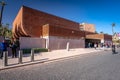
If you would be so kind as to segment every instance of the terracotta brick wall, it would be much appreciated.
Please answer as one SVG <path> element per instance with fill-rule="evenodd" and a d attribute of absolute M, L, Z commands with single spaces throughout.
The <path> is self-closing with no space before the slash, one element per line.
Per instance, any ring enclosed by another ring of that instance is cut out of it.
<path fill-rule="evenodd" d="M 93 35 L 89 34 L 91 35 L 86 35 L 86 38 L 91 39 L 104 39 L 104 35 L 102 34 L 91 34 Z"/>
<path fill-rule="evenodd" d="M 96 31 L 95 26 L 96 25 L 92 24 L 83 23 L 78 26 L 80 26 L 82 30 L 89 32 L 91 32 L 95 33 L 95 29 Z"/>
<path fill-rule="evenodd" d="M 22 8 L 21 8 L 18 13 L 13 23 L 13 29 L 12 27 L 13 37 L 15 37 L 15 38 L 19 36 L 20 36 L 19 33 L 20 28 L 22 23 Z"/>
<path fill-rule="evenodd" d="M 58 36 L 66 38 L 79 38 L 84 37 L 84 32 L 82 31 L 77 30 L 67 29 L 62 27 L 50 26 L 50 36 Z"/>
<path fill-rule="evenodd" d="M 55 25 L 53 26 L 58 26 L 71 29 L 75 30 L 79 29 L 79 24 L 75 22 L 62 18 L 56 16 L 46 13 L 36 10 L 26 7 L 23 7 L 23 22 L 22 20 L 24 29 L 26 32 L 27 33 L 33 36 L 38 37 L 42 35 L 42 26 L 46 24 Z"/>
<path fill-rule="evenodd" d="M 26 37 L 30 36 L 28 35 L 30 34 L 27 34 L 23 27 L 22 23 L 24 22 L 22 22 L 23 18 L 23 9 L 22 6 L 18 13 L 13 23 L 12 34 L 13 32 L 13 38 Z"/>
<path fill-rule="evenodd" d="M 95 32 L 95 28 L 94 24 L 85 24 L 85 31 L 91 32 Z"/>
<path fill-rule="evenodd" d="M 98 39 L 106 41 L 112 41 L 112 36 L 111 35 L 103 34 L 91 34 L 93 35 L 89 34 L 91 35 L 86 35 L 86 38 L 89 39 Z"/>
<path fill-rule="evenodd" d="M 47 24 L 43 26 L 43 31 L 42 35 L 45 36 L 57 36 L 65 38 L 79 38 L 84 37 L 85 33 L 85 32 L 78 30 L 74 30 L 61 27 Z"/>
<path fill-rule="evenodd" d="M 42 28 L 42 36 L 44 37 L 45 36 L 49 36 L 49 27 L 50 29 L 49 24 L 45 24 L 47 25 L 43 25 Z"/>
<path fill-rule="evenodd" d="M 109 35 L 105 34 L 104 37 L 105 40 L 110 40 L 111 42 L 112 38 L 112 35 Z"/>

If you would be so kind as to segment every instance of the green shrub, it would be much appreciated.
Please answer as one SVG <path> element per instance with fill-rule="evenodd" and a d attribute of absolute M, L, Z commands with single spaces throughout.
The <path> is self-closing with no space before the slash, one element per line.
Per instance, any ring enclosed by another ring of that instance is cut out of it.
<path fill-rule="evenodd" d="M 24 55 L 25 52 L 26 53 L 31 53 L 31 48 L 27 49 L 22 49 Z"/>
<path fill-rule="evenodd" d="M 48 49 L 42 48 L 33 48 L 34 52 L 35 53 L 44 52 L 48 52 Z"/>
<path fill-rule="evenodd" d="M 48 49 L 42 48 L 32 48 L 34 51 L 34 53 L 44 52 L 48 52 Z M 27 49 L 22 49 L 24 55 L 25 52 L 26 53 L 31 53 L 31 48 Z"/>

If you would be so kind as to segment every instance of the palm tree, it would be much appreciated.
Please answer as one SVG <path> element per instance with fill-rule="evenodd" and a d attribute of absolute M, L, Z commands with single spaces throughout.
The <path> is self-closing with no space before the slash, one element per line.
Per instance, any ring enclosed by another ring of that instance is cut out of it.
<path fill-rule="evenodd" d="M 0 27 L 0 36 L 2 36 L 3 27 Z"/>
<path fill-rule="evenodd" d="M 3 7 L 1 7 L 0 18 L 0 28 L 2 26 L 1 21 L 2 23 L 2 17 L 4 6 L 7 4 L 3 1 L 0 1 L 0 5 Z"/>
<path fill-rule="evenodd" d="M 100 34 L 103 34 L 103 31 L 101 31 Z"/>
<path fill-rule="evenodd" d="M 95 31 L 96 34 L 99 32 Z"/>
<path fill-rule="evenodd" d="M 117 26 L 116 25 L 115 23 L 112 23 L 112 32 L 114 36 L 114 31 L 113 27 Z"/>
<path fill-rule="evenodd" d="M 9 27 L 9 24 L 7 24 L 3 27 L 4 26 L 0 27 L 0 36 L 7 37 L 11 38 L 12 36 L 12 31 Z"/>
<path fill-rule="evenodd" d="M 13 29 L 9 28 L 9 24 L 6 24 L 5 30 L 5 34 L 3 34 L 7 37 L 11 38 L 12 36 L 12 30 Z"/>

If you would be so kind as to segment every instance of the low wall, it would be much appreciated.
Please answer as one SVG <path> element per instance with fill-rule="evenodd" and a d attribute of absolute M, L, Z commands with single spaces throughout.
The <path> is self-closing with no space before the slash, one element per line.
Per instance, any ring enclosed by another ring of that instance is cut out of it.
<path fill-rule="evenodd" d="M 38 38 L 24 37 L 20 37 L 20 41 L 19 39 L 20 43 L 20 49 L 27 48 L 45 48 L 46 40 L 42 38 Z"/>
<path fill-rule="evenodd" d="M 50 37 L 43 39 L 45 38 L 36 38 L 24 37 L 20 37 L 20 49 L 27 48 L 47 48 L 51 50 L 53 50 L 66 49 L 68 41 L 69 43 L 69 47 L 70 49 L 75 48 L 84 48 L 85 46 L 85 40 L 83 39 L 71 39 L 56 37 L 50 36 Z"/>
<path fill-rule="evenodd" d="M 70 49 L 75 48 L 84 48 L 85 46 L 85 40 L 83 39 L 69 39 L 65 38 L 67 39 L 63 38 L 65 39 L 59 37 L 55 37 L 51 36 L 50 38 L 49 36 L 49 49 L 52 50 L 62 49 L 66 49 L 67 45 L 67 42 L 69 42 L 69 48 L 72 48 Z"/>

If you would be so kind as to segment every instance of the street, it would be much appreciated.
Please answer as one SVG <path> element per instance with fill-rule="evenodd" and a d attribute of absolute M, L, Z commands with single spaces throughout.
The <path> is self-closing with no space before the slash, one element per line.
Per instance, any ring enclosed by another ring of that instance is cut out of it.
<path fill-rule="evenodd" d="M 120 49 L 117 50 L 118 54 L 112 54 L 112 52 L 110 51 L 106 51 L 96 52 L 85 54 L 81 54 L 81 55 L 70 58 L 54 61 L 31 65 L 20 67 L 14 68 L 3 70 L 0 71 L 0 80 L 120 80 Z"/>

